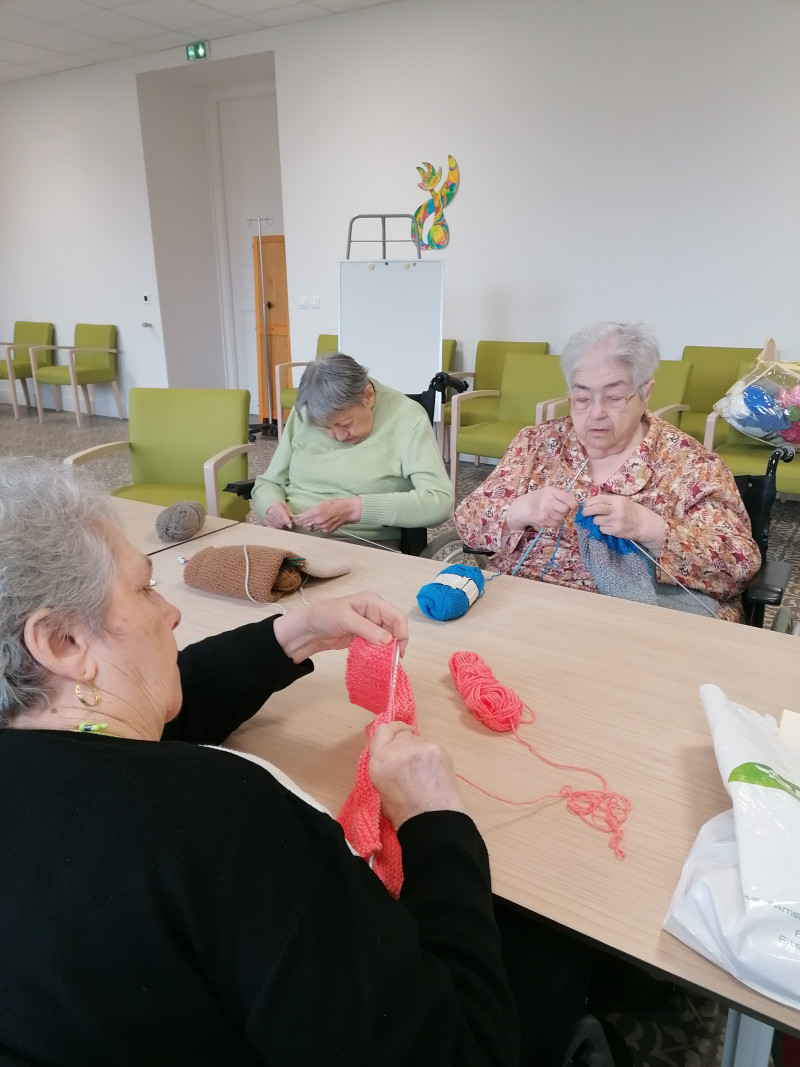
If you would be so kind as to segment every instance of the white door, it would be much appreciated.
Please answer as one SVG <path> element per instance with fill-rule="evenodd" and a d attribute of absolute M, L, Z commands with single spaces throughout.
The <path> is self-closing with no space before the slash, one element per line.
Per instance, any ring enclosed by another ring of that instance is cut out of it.
<path fill-rule="evenodd" d="M 250 411 L 254 416 L 258 410 L 258 392 L 252 239 L 258 232 L 257 224 L 246 221 L 261 216 L 261 234 L 283 234 L 283 224 L 276 105 L 276 94 L 260 90 L 253 95 L 224 96 L 216 101 L 219 137 L 211 141 L 219 146 L 220 158 L 216 173 L 221 175 L 221 197 L 224 214 L 224 247 L 220 249 L 221 256 L 227 255 L 227 271 L 221 268 L 221 278 L 229 277 L 229 299 L 227 340 L 233 347 L 233 359 L 227 362 L 233 371 L 231 386 L 249 389 L 251 397 Z"/>

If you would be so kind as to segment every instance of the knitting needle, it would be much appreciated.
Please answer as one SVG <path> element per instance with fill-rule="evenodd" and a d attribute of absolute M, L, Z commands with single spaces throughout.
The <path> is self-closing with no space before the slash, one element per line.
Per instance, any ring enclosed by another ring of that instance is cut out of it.
<path fill-rule="evenodd" d="M 394 717 L 394 705 L 400 650 L 399 641 L 396 644 L 391 674 L 388 707 L 388 721 L 393 721 Z"/>

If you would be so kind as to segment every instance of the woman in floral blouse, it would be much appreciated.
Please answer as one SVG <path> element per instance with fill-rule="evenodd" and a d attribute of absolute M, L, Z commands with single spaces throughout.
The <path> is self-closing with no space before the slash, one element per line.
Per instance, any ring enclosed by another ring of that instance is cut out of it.
<path fill-rule="evenodd" d="M 637 541 L 659 564 L 656 581 L 673 584 L 674 575 L 682 585 L 717 602 L 717 617 L 737 621 L 742 617 L 740 593 L 760 565 L 760 554 L 732 474 L 721 459 L 691 437 L 646 411 L 660 357 L 656 340 L 645 326 L 605 322 L 580 331 L 569 340 L 560 361 L 570 392 L 570 415 L 541 425 L 527 427 L 517 434 L 492 475 L 459 505 L 454 515 L 459 534 L 468 547 L 496 552 L 491 567 L 510 574 L 522 560 L 518 575 L 589 591 L 598 591 L 579 551 L 573 513 L 580 503 L 603 534 Z"/>

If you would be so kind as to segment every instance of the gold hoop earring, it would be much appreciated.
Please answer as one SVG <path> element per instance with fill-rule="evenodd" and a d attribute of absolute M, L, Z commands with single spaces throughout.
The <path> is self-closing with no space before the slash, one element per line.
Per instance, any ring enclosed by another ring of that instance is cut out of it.
<path fill-rule="evenodd" d="M 84 707 L 93 708 L 97 706 L 101 701 L 102 697 L 98 688 L 91 682 L 85 679 L 83 671 L 75 685 L 75 691 L 79 700 Z M 82 694 L 81 688 L 84 683 L 91 686 L 93 694 L 93 703 L 86 700 Z"/>

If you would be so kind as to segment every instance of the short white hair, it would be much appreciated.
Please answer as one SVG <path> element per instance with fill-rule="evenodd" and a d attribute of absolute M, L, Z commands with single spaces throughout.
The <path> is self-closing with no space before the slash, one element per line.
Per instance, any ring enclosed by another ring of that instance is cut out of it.
<path fill-rule="evenodd" d="M 338 351 L 324 354 L 308 364 L 299 383 L 295 406 L 304 420 L 315 426 L 325 426 L 333 416 L 360 401 L 369 382 L 368 369 L 350 356 Z"/>
<path fill-rule="evenodd" d="M 4 727 L 21 712 L 46 705 L 51 698 L 48 672 L 31 656 L 24 642 L 25 621 L 37 611 L 49 610 L 52 634 L 66 634 L 76 623 L 95 633 L 104 624 L 115 563 L 106 525 L 119 526 L 111 500 L 81 473 L 54 461 L 7 457 L 0 459 L 0 727 Z"/>
<path fill-rule="evenodd" d="M 652 331 L 643 323 L 629 324 L 606 321 L 580 330 L 571 337 L 565 346 L 561 358 L 562 372 L 570 390 L 575 374 L 585 364 L 588 353 L 601 347 L 628 368 L 633 386 L 642 394 L 643 387 L 653 378 L 660 359 L 658 343 Z"/>

